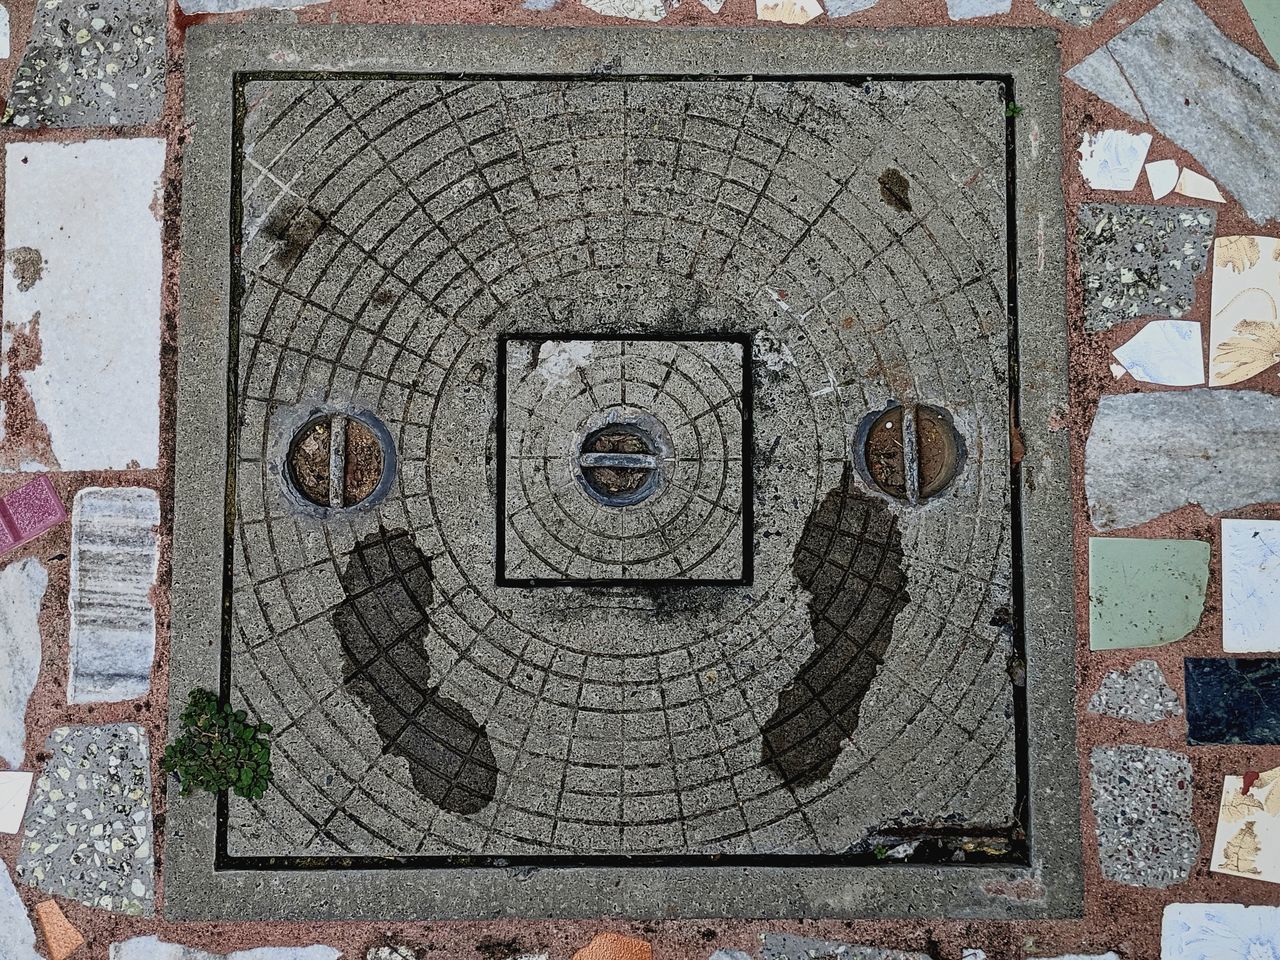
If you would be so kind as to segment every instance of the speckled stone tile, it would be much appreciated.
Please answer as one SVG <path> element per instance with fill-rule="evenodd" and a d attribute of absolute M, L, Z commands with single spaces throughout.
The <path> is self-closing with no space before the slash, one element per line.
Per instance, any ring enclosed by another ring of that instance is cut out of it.
<path fill-rule="evenodd" d="M 1090 701 L 1087 708 L 1090 713 L 1147 724 L 1159 722 L 1183 714 L 1178 694 L 1169 686 L 1158 664 L 1152 660 L 1140 660 L 1124 671 L 1113 671 L 1108 674 Z"/>
<path fill-rule="evenodd" d="M 1077 239 L 1083 282 L 1085 329 L 1099 332 L 1124 322 L 1146 316 L 1182 317 L 1194 303 L 1196 276 L 1205 270 L 1216 226 L 1216 213 L 1209 208 L 1138 205 L 1085 204 L 1080 207 Z"/>
<path fill-rule="evenodd" d="M 1188 742 L 1194 744 L 1243 744 L 1266 745 L 1280 744 L 1280 658 L 1188 658 L 1185 662 L 1185 671 L 1188 725 Z"/>
<path fill-rule="evenodd" d="M 31 36 L 12 84 L 6 121 L 22 128 L 142 125 L 159 118 L 163 105 L 165 86 L 166 6 L 163 0 L 95 0 L 89 3 L 72 0 L 43 0 L 37 5 Z"/>
<path fill-rule="evenodd" d="M 1035 0 L 1041 10 L 1074 26 L 1085 27 L 1092 25 L 1115 4 L 1118 0 Z"/>
<path fill-rule="evenodd" d="M 145 730 L 135 724 L 65 727 L 52 731 L 45 749 L 52 754 L 36 784 L 36 789 L 25 824 L 16 873 L 24 882 L 41 890 L 111 912 L 151 916 L 154 911 L 154 871 L 149 754 Z"/>
<path fill-rule="evenodd" d="M 1100 865 L 1105 879 L 1133 886 L 1165 888 L 1187 879 L 1199 853 L 1200 837 L 1192 821 L 1192 769 L 1188 757 L 1168 750 L 1127 745 L 1094 749 L 1091 754 L 1090 783 Z"/>

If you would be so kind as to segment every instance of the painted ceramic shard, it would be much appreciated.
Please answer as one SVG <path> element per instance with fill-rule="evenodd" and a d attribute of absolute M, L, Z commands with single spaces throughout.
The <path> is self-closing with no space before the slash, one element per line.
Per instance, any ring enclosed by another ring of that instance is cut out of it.
<path fill-rule="evenodd" d="M 1130 191 L 1135 188 L 1152 141 L 1151 134 L 1134 134 L 1120 130 L 1103 130 L 1096 134 L 1085 133 L 1079 152 L 1081 156 L 1078 166 L 1087 184 L 1095 189 L 1114 191 Z"/>
<path fill-rule="evenodd" d="M 164 101 L 167 15 L 164 0 L 100 0 L 87 4 L 78 0 L 44 0 L 36 5 L 31 35 L 23 58 L 15 74 L 8 103 L 7 122 L 19 127 L 65 127 L 141 125 L 159 119 Z"/>
<path fill-rule="evenodd" d="M 1192 821 L 1192 767 L 1186 755 L 1166 750 L 1137 746 L 1095 748 L 1091 753 L 1091 801 L 1097 833 L 1100 865 L 1105 879 L 1132 886 L 1164 888 L 1187 880 L 1198 854 L 1201 839 Z"/>
<path fill-rule="evenodd" d="M 1218 824 L 1210 868 L 1213 871 L 1280 884 L 1280 767 L 1263 772 L 1225 777 L 1219 811 Z"/>
<path fill-rule="evenodd" d="M 1178 184 L 1180 169 L 1176 161 L 1167 159 L 1146 164 L 1145 169 L 1149 186 L 1154 200 L 1160 200 L 1172 193 Z"/>
<path fill-rule="evenodd" d="M 1280 956 L 1280 907 L 1266 906 L 1248 906 L 1231 903 L 1193 904 L 1176 903 L 1166 906 L 1163 914 L 1161 960 L 1256 960 Z"/>
<path fill-rule="evenodd" d="M 0 671 L 0 758 L 12 768 L 22 766 L 25 756 L 25 719 L 27 704 L 38 678 L 42 649 L 38 618 L 48 582 L 47 572 L 35 558 L 28 558 L 0 570 L 0 664 L 4 664 Z"/>
<path fill-rule="evenodd" d="M 1139 381 L 1172 386 L 1190 386 L 1204 384 L 1206 379 L 1201 324 L 1195 321 L 1157 320 L 1147 324 L 1130 340 L 1115 350 L 1114 354 L 1129 374 Z"/>
<path fill-rule="evenodd" d="M 157 530 L 160 520 L 159 498 L 154 490 L 143 488 L 90 488 L 77 492 L 73 507 L 70 597 L 70 671 L 67 696 L 70 703 L 116 702 L 144 696 L 150 688 L 150 674 L 155 652 L 155 614 L 150 596 L 158 566 Z"/>
<path fill-rule="evenodd" d="M 1181 640 L 1196 628 L 1202 616 L 1209 571 L 1210 546 L 1205 542 L 1190 540 L 1111 538 L 1090 538 L 1089 563 L 1090 649 L 1099 650 L 1158 646 Z"/>
<path fill-rule="evenodd" d="M 154 868 L 149 755 L 146 732 L 132 723 L 96 727 L 88 726 L 55 728 L 45 745 L 50 757 L 36 781 L 35 794 L 24 826 L 17 866 L 18 876 L 30 886 L 107 911 L 148 916 L 154 913 Z M 70 822 L 78 827 L 74 832 L 67 829 Z"/>
<path fill-rule="evenodd" d="M 1142 316 L 1182 317 L 1194 305 L 1196 276 L 1205 270 L 1217 216 L 1208 208 L 1132 205 L 1082 204 L 1079 213 L 1078 244 L 1083 281 L 1086 330 L 1100 331 Z"/>
<path fill-rule="evenodd" d="M 20 437 L 6 437 L 21 453 L 21 463 L 0 462 L 0 468 L 78 470 L 152 468 L 158 463 L 162 256 L 159 204 L 166 143 L 164 139 L 101 139 L 77 143 L 36 142 L 10 143 L 6 149 L 4 352 L 23 346 L 21 369 L 10 371 L 31 414 L 29 429 Z"/>
<path fill-rule="evenodd" d="M 66 519 L 65 509 L 50 480 L 42 475 L 0 498 L 0 555 L 12 551 L 38 537 Z"/>
<path fill-rule="evenodd" d="M 1189 169 L 1183 169 L 1175 187 L 1175 192 L 1188 198 L 1217 203 L 1226 203 L 1225 198 L 1214 182 L 1203 175 Z"/>
<path fill-rule="evenodd" d="M 1230 653 L 1280 652 L 1280 521 L 1226 519 L 1222 523 L 1223 649 Z"/>
<path fill-rule="evenodd" d="M 1124 671 L 1113 671 L 1107 674 L 1098 690 L 1091 699 L 1087 708 L 1090 713 L 1147 724 L 1159 722 L 1183 714 L 1177 693 L 1169 687 L 1158 664 L 1152 660 L 1140 660 Z"/>
<path fill-rule="evenodd" d="M 1045 12 L 1078 27 L 1086 27 L 1091 25 L 1115 4 L 1118 0 L 1036 0 L 1037 6 Z"/>
<path fill-rule="evenodd" d="M 0 771 L 0 833 L 15 834 L 19 831 L 26 808 L 33 778 L 33 773 L 24 771 Z"/>
<path fill-rule="evenodd" d="M 1280 659 L 1189 658 L 1185 661 L 1186 705 L 1188 724 L 1188 744 L 1240 744 L 1271 745 L 1280 744 Z"/>
<path fill-rule="evenodd" d="M 1270 369 L 1280 362 L 1280 239 L 1262 236 L 1223 236 L 1215 240 L 1210 338 L 1211 382 L 1215 385 L 1227 385 L 1242 382 Z"/>
<path fill-rule="evenodd" d="M 756 0 L 756 8 L 757 16 L 760 20 L 793 24 L 802 24 L 807 23 L 823 13 L 823 9 L 818 0 Z"/>
<path fill-rule="evenodd" d="M 162 941 L 154 936 L 145 936 L 114 944 L 110 948 L 109 960 L 337 960 L 342 956 L 341 952 L 331 947 L 319 945 L 292 947 L 263 947 L 234 952 L 225 956 Z"/>
<path fill-rule="evenodd" d="M 1280 141 L 1280 73 L 1226 37 L 1194 0 L 1164 0 L 1149 13 L 1140 18 L 1068 72 L 1067 77 L 1156 130 L 1190 153 L 1210 176 L 1238 198 L 1251 219 L 1260 223 L 1280 216 L 1280 179 L 1274 175 L 1274 144 Z"/>
<path fill-rule="evenodd" d="M 1256 391 L 1195 389 L 1115 395 L 1101 398 L 1086 449 L 1085 481 L 1091 520 L 1097 530 L 1110 530 L 1133 526 L 1188 504 L 1198 504 L 1210 515 L 1256 503 L 1280 501 L 1280 398 Z"/>
<path fill-rule="evenodd" d="M 655 22 L 663 19 L 674 5 L 667 0 L 582 0 L 584 6 L 602 15 L 635 20 Z"/>

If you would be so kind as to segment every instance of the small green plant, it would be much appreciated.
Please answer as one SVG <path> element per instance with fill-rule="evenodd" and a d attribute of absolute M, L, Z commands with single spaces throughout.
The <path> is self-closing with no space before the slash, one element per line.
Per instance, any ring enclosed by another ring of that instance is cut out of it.
<path fill-rule="evenodd" d="M 1019 105 L 1012 102 L 1006 103 L 1005 112 L 1006 118 L 1016 118 L 1021 116 L 1023 112 L 1023 108 Z"/>
<path fill-rule="evenodd" d="M 878 845 L 873 849 L 873 853 L 877 860 L 882 860 L 886 858 L 889 852 L 888 848 L 883 845 Z"/>
<path fill-rule="evenodd" d="M 180 718 L 183 732 L 165 751 L 161 764 L 163 770 L 177 775 L 183 795 L 190 795 L 197 787 L 214 793 L 229 789 L 241 797 L 259 799 L 264 795 L 271 778 L 270 742 L 265 737 L 273 731 L 269 723 L 249 723 L 246 711 L 233 709 L 230 703 L 219 707 L 217 695 L 205 689 L 194 689 Z"/>

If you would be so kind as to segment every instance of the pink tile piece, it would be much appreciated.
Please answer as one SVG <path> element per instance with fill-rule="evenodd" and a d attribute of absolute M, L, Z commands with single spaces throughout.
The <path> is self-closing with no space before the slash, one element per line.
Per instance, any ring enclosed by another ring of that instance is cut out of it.
<path fill-rule="evenodd" d="M 5 553 L 31 540 L 65 520 L 67 516 L 65 508 L 48 477 L 42 475 L 0 498 L 0 553 Z"/>

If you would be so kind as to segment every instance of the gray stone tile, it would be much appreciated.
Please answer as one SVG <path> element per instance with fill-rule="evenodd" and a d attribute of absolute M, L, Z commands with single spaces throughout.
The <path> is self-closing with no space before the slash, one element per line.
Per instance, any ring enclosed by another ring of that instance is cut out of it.
<path fill-rule="evenodd" d="M 161 113 L 165 92 L 166 6 L 163 0 L 45 0 L 37 5 L 31 36 L 11 88 L 7 121 L 18 127 L 65 127 L 136 125 L 157 120 Z"/>
<path fill-rule="evenodd" d="M 831 958 L 835 960 L 928 960 L 925 954 L 892 950 L 866 946 L 857 946 L 839 942 L 786 934 L 764 934 L 762 938 L 761 960 L 814 960 L 818 958 Z"/>
<path fill-rule="evenodd" d="M 5 960 L 44 960 L 35 948 L 35 934 L 28 913 L 15 888 L 6 865 L 0 861 L 0 931 L 3 931 L 4 942 L 0 944 L 0 956 Z"/>
<path fill-rule="evenodd" d="M 25 756 L 25 715 L 27 702 L 37 680 L 41 662 L 41 638 L 38 626 L 38 616 L 48 581 L 47 573 L 37 559 L 27 558 L 0 571 L 0 664 L 4 665 L 0 672 L 0 756 L 12 769 L 21 766 Z"/>
<path fill-rule="evenodd" d="M 154 936 L 144 936 L 111 945 L 109 956 L 110 960 L 225 960 L 225 956 L 162 941 Z M 302 947 L 264 947 L 234 952 L 235 960 L 337 960 L 341 955 L 339 951 L 327 946 L 314 945 Z"/>
<path fill-rule="evenodd" d="M 1091 204 L 1080 207 L 1077 239 L 1082 277 L 1086 330 L 1100 331 L 1143 316 L 1182 317 L 1194 304 L 1196 276 L 1204 271 L 1215 233 L 1216 212 L 1206 208 L 1130 205 Z"/>
<path fill-rule="evenodd" d="M 1114 395 L 1101 399 L 1086 449 L 1085 481 L 1092 524 L 1101 530 L 1131 527 L 1193 502 L 1212 515 L 1249 504 L 1280 501 L 1280 398 L 1256 391 L 1195 389 L 1184 391 Z"/>
<path fill-rule="evenodd" d="M 161 519 L 157 492 L 144 488 L 88 488 L 79 490 L 74 499 L 72 526 L 70 606 L 70 671 L 67 700 L 72 703 L 118 702 L 143 696 L 148 692 L 155 649 L 155 615 L 150 596 L 158 565 L 157 527 Z"/>
<path fill-rule="evenodd" d="M 132 723 L 103 726 L 62 727 L 53 731 L 45 747 L 52 754 L 38 780 L 24 828 L 16 873 L 24 882 L 41 890 L 111 912 L 149 916 L 154 913 L 154 869 L 149 752 L 145 729 Z"/>
<path fill-rule="evenodd" d="M 1118 0 L 1035 0 L 1041 10 L 1074 26 L 1085 27 L 1092 25 L 1115 4 Z"/>
<path fill-rule="evenodd" d="M 1183 711 L 1177 694 L 1167 683 L 1156 661 L 1142 659 L 1126 670 L 1109 672 L 1086 708 L 1091 713 L 1143 723 L 1153 723 L 1181 715 Z"/>
<path fill-rule="evenodd" d="M 1192 821 L 1192 767 L 1186 755 L 1160 749 L 1129 745 L 1094 749 L 1091 754 L 1092 805 L 1102 874 L 1106 879 L 1133 886 L 1164 888 L 1186 880 L 1197 858 L 1201 839 Z"/>
<path fill-rule="evenodd" d="M 1280 139 L 1280 76 L 1262 61 L 1227 38 L 1193 0 L 1166 0 L 1068 72 L 1067 77 L 1143 122 L 1148 123 L 1194 156 L 1208 173 L 1239 200 L 1250 217 L 1260 223 L 1280 216 L 1280 179 L 1274 175 L 1273 147 Z"/>
<path fill-rule="evenodd" d="M 948 16 L 953 20 L 960 20 L 991 16 L 1009 13 L 1011 9 L 1012 0 L 947 0 Z"/>

